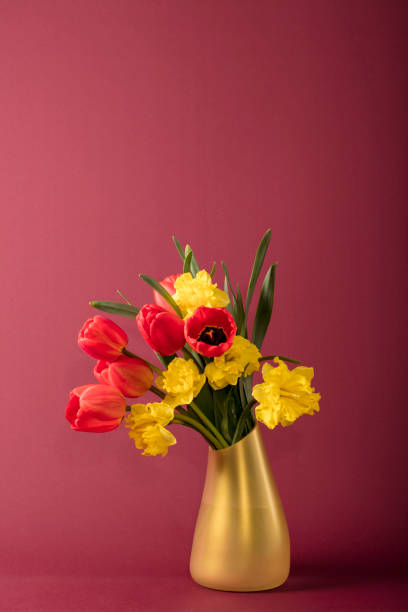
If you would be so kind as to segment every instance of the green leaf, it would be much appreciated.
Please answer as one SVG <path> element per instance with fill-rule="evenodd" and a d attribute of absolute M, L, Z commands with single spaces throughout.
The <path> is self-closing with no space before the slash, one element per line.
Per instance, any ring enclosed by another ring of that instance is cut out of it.
<path fill-rule="evenodd" d="M 109 301 L 90 301 L 89 304 L 95 308 L 112 314 L 124 316 L 131 318 L 134 318 L 138 313 L 140 309 L 130 305 L 117 302 Z"/>
<path fill-rule="evenodd" d="M 191 256 L 190 271 L 193 277 L 195 277 L 200 268 L 195 257 L 190 245 L 187 244 L 185 248 L 185 256 L 186 258 L 190 251 L 192 254 Z"/>
<path fill-rule="evenodd" d="M 274 263 L 268 270 L 265 276 L 260 295 L 254 321 L 252 337 L 252 342 L 259 348 L 261 347 L 269 324 L 272 312 L 274 299 L 275 272 L 277 263 Z"/>
<path fill-rule="evenodd" d="M 229 438 L 231 442 L 235 431 L 240 413 L 242 411 L 240 399 L 237 384 L 229 388 L 228 398 L 227 399 L 229 414 L 228 424 L 229 428 Z"/>
<path fill-rule="evenodd" d="M 261 240 L 258 247 L 255 257 L 251 274 L 248 286 L 246 300 L 246 312 L 248 316 L 250 305 L 255 287 L 261 270 L 268 247 L 270 242 L 271 236 L 271 231 L 272 230 L 268 229 Z"/>
<path fill-rule="evenodd" d="M 229 289 L 226 275 L 224 278 L 224 291 L 228 296 L 230 298 Z M 233 308 L 231 300 L 231 298 L 230 301 L 225 308 L 232 314 L 233 312 Z"/>
<path fill-rule="evenodd" d="M 210 273 L 211 278 L 213 278 L 214 275 L 216 270 L 216 262 L 214 262 Z"/>
<path fill-rule="evenodd" d="M 222 261 L 221 263 L 225 274 L 225 276 L 229 290 L 232 295 L 232 296 L 234 299 L 233 301 L 237 300 L 236 299 L 230 280 L 229 275 L 225 262 Z"/>
<path fill-rule="evenodd" d="M 191 274 L 191 264 L 193 253 L 191 250 L 189 250 L 186 256 L 184 261 L 183 272 L 185 273 L 190 272 Z"/>
<path fill-rule="evenodd" d="M 246 318 L 243 303 L 241 291 L 239 285 L 237 284 L 236 294 L 235 313 L 235 318 L 237 325 L 237 331 L 238 335 L 241 335 L 247 338 L 247 334 L 245 324 Z"/>
<path fill-rule="evenodd" d="M 177 354 L 175 354 L 167 356 L 160 355 L 159 353 L 155 351 L 155 353 L 157 357 L 162 364 L 167 370 L 168 366 L 175 357 L 177 357 Z"/>
<path fill-rule="evenodd" d="M 176 237 L 174 235 L 172 238 L 175 245 L 182 260 L 184 263 L 185 256 L 184 251 L 180 243 Z"/>
<path fill-rule="evenodd" d="M 199 394 L 195 399 L 195 402 L 208 418 L 213 422 L 215 421 L 215 407 L 213 399 L 212 391 L 207 382 L 203 386 Z"/>
<path fill-rule="evenodd" d="M 172 297 L 160 283 L 151 277 L 144 274 L 139 274 L 140 278 L 158 292 L 168 303 L 171 306 L 178 316 L 182 318 L 182 314 L 179 307 Z"/>
<path fill-rule="evenodd" d="M 213 401 L 214 413 L 214 420 L 216 428 L 220 430 L 221 428 L 221 419 L 222 417 L 221 404 L 219 400 L 218 392 L 212 390 Z"/>
<path fill-rule="evenodd" d="M 222 404 L 221 432 L 222 434 L 228 442 L 231 443 L 231 437 L 229 431 L 229 412 L 228 403 Z"/>
<path fill-rule="evenodd" d="M 248 403 L 252 397 L 252 383 L 253 375 L 250 375 L 243 378 L 243 385 L 246 398 L 246 399 Z"/>

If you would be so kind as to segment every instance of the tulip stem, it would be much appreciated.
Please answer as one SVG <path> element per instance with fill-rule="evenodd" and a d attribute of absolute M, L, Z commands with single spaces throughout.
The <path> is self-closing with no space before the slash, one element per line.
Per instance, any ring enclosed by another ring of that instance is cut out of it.
<path fill-rule="evenodd" d="M 163 374 L 163 371 L 145 359 L 136 355 L 125 348 L 123 350 L 122 348 L 122 353 L 127 356 L 140 359 L 145 363 L 155 372 L 159 374 Z"/>
<path fill-rule="evenodd" d="M 182 414 L 186 414 L 186 415 L 188 414 L 186 409 L 185 408 L 181 406 L 178 406 L 174 409 L 176 410 L 180 413 Z"/>
<path fill-rule="evenodd" d="M 238 441 L 241 437 L 245 422 L 250 412 L 252 407 L 256 402 L 256 401 L 253 397 L 247 404 L 243 410 L 237 424 L 232 441 L 232 445 L 233 444 Z"/>
<path fill-rule="evenodd" d="M 206 439 L 212 443 L 214 447 L 218 450 L 222 448 L 221 444 L 211 432 L 206 429 L 203 425 L 194 419 L 187 416 L 183 414 L 177 414 L 171 422 L 170 424 L 187 424 L 189 425 L 201 433 Z"/>
<path fill-rule="evenodd" d="M 192 409 L 204 424 L 214 435 L 220 443 L 222 448 L 226 448 L 230 445 L 228 443 L 218 430 L 208 418 L 200 409 L 194 402 L 189 402 Z"/>
<path fill-rule="evenodd" d="M 153 385 L 152 384 L 149 390 L 157 395 L 161 398 L 163 399 L 165 397 L 165 393 L 163 392 L 155 386 Z"/>
<path fill-rule="evenodd" d="M 260 362 L 263 361 L 273 360 L 276 356 L 277 357 L 281 360 L 284 361 L 291 363 L 297 364 L 301 364 L 301 361 L 297 360 L 287 357 L 279 355 L 270 355 L 266 356 L 262 356 L 259 360 Z"/>

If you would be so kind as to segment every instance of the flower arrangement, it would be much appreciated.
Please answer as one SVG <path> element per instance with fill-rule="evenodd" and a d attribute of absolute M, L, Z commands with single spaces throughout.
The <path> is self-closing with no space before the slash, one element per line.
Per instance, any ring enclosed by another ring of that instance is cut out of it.
<path fill-rule="evenodd" d="M 144 455 L 166 455 L 170 446 L 176 444 L 176 439 L 169 427 L 176 425 L 186 426 L 199 432 L 214 450 L 226 448 L 242 439 L 253 429 L 256 419 L 272 429 L 279 425 L 288 426 L 301 416 L 319 411 L 320 396 L 311 385 L 313 368 L 301 366 L 299 361 L 278 355 L 263 356 L 260 351 L 270 320 L 273 306 L 276 263 L 269 267 L 263 281 L 249 340 L 248 315 L 254 292 L 272 235 L 269 229 L 263 237 L 257 250 L 246 294 L 245 303 L 239 286 L 234 291 L 226 265 L 222 262 L 225 288 L 220 289 L 214 281 L 215 262 L 210 272 L 200 268 L 190 246 L 182 247 L 177 239 L 173 238 L 183 263 L 182 273 L 170 275 L 160 282 L 143 274 L 139 275 L 153 290 L 154 303 L 135 307 L 119 292 L 124 302 L 91 301 L 90 305 L 102 311 L 135 319 L 141 335 L 157 356 L 161 368 L 129 351 L 127 333 L 110 319 L 98 314 L 85 322 L 78 335 L 78 345 L 97 361 L 93 371 L 97 382 L 72 389 L 65 416 L 75 431 L 107 432 L 117 428 L 124 422 L 137 448 L 143 450 Z M 149 390 L 157 396 L 158 402 L 128 404 L 127 398 L 138 399 Z M 252 386 L 252 375 L 260 369 L 262 363 L 263 382 Z M 296 364 L 292 370 L 287 363 Z"/>

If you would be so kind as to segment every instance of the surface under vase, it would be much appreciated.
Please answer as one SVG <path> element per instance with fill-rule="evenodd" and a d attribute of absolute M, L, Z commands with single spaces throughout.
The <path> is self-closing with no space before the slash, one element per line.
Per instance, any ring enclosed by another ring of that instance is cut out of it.
<path fill-rule="evenodd" d="M 282 504 L 270 467 L 259 426 L 255 425 L 254 429 L 242 440 L 228 448 L 219 450 L 209 449 L 206 478 L 195 530 L 190 561 L 190 571 L 193 579 L 202 586 L 218 590 L 241 591 L 256 591 L 279 587 L 289 575 L 290 563 L 290 542 L 287 524 Z"/>

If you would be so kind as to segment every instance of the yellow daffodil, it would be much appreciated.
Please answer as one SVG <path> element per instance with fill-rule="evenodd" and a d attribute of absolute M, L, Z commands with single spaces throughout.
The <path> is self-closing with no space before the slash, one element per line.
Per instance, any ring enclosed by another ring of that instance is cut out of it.
<path fill-rule="evenodd" d="M 290 371 L 285 363 L 276 357 L 273 362 L 278 363 L 275 367 L 267 363 L 263 365 L 262 372 L 264 382 L 253 387 L 252 395 L 259 403 L 255 410 L 257 419 L 272 429 L 278 425 L 287 426 L 291 424 L 298 418 L 304 414 L 312 415 L 315 411 L 319 411 L 319 401 L 321 397 L 311 386 L 311 381 L 314 375 L 313 368 L 299 366 Z"/>
<path fill-rule="evenodd" d="M 256 346 L 246 339 L 240 336 L 235 336 L 232 347 L 222 355 L 214 358 L 214 360 L 205 367 L 205 374 L 210 384 L 216 390 L 221 389 L 228 385 L 236 385 L 240 375 L 247 376 L 253 373 L 259 369 L 259 361 L 261 354 Z"/>
<path fill-rule="evenodd" d="M 200 270 L 194 278 L 190 272 L 182 274 L 175 280 L 174 284 L 175 292 L 173 298 L 181 309 L 184 318 L 191 316 L 199 306 L 216 307 L 225 307 L 229 302 L 229 298 L 225 292 L 217 288 L 217 284 L 212 282 L 211 276 L 204 270 Z"/>
<path fill-rule="evenodd" d="M 161 454 L 163 457 L 167 454 L 169 446 L 176 444 L 176 440 L 172 433 L 163 427 L 171 421 L 174 415 L 174 409 L 164 402 L 157 402 L 159 403 L 137 404 L 131 405 L 131 411 L 126 420 L 126 426 L 130 429 L 129 433 L 129 437 L 134 440 L 136 448 L 144 450 L 143 455 L 147 455 L 152 456 Z"/>
<path fill-rule="evenodd" d="M 170 363 L 167 370 L 160 376 L 156 380 L 156 385 L 166 393 L 165 402 L 172 407 L 185 404 L 189 404 L 200 392 L 205 382 L 205 375 L 200 373 L 194 361 L 190 359 L 175 358 Z"/>

